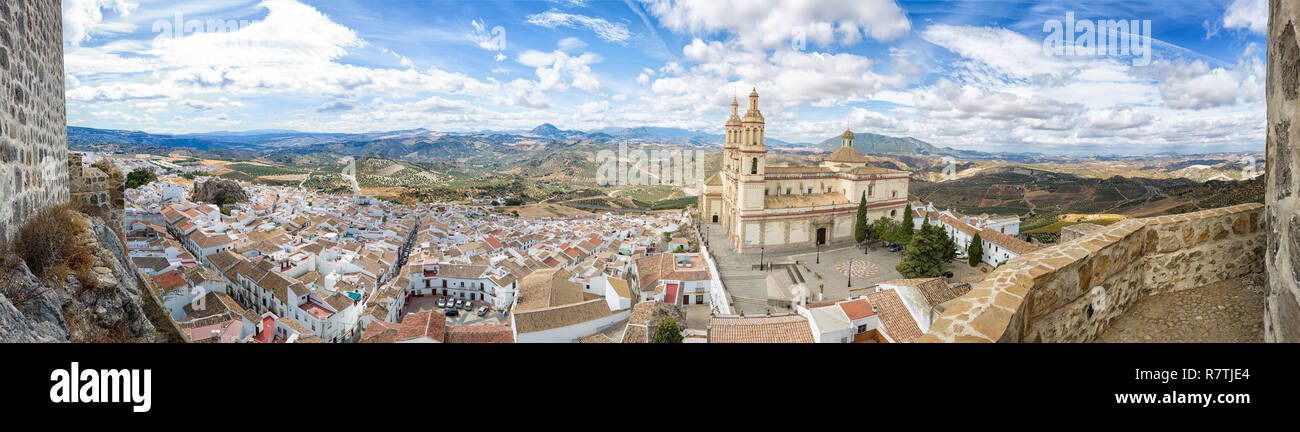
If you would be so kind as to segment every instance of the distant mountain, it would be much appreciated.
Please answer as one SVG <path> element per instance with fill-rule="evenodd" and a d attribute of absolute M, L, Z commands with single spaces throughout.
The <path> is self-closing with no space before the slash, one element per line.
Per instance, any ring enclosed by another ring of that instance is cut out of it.
<path fill-rule="evenodd" d="M 561 135 L 562 131 L 553 125 L 548 123 L 544 123 L 531 130 L 530 133 L 541 136 L 554 136 Z"/>
<path fill-rule="evenodd" d="M 910 137 L 895 137 L 863 132 L 855 132 L 854 147 L 865 154 L 885 154 L 908 155 L 937 156 L 970 156 L 973 152 L 942 147 L 938 147 L 924 141 Z M 839 135 L 825 140 L 815 146 L 826 151 L 832 151 L 842 145 L 842 139 Z"/>

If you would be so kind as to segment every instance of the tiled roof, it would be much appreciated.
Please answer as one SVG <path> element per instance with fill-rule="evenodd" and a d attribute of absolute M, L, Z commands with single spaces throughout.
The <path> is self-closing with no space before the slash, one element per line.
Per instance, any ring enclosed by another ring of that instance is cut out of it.
<path fill-rule="evenodd" d="M 886 334 L 896 341 L 905 343 L 911 342 L 922 335 L 921 330 L 909 311 L 907 310 L 898 294 L 895 290 L 887 289 L 867 294 L 867 300 L 875 307 Z"/>
<path fill-rule="evenodd" d="M 988 228 L 979 231 L 981 238 L 1018 254 L 1025 254 L 1037 250 L 1039 248 L 1016 238 Z"/>
<path fill-rule="evenodd" d="M 514 343 L 513 332 L 510 326 L 502 324 L 500 325 L 487 325 L 457 326 L 447 327 L 445 334 L 445 342 L 450 343 Z"/>
<path fill-rule="evenodd" d="M 781 316 L 748 318 L 742 317 L 713 317 L 710 321 L 708 333 L 709 342 L 714 343 L 813 343 L 814 341 L 807 319 L 799 315 L 787 315 Z"/>
<path fill-rule="evenodd" d="M 518 293 L 516 310 L 520 312 L 573 304 L 582 302 L 582 295 L 581 286 L 574 282 L 570 281 L 571 275 L 568 271 L 560 268 L 535 270 L 521 281 Z"/>

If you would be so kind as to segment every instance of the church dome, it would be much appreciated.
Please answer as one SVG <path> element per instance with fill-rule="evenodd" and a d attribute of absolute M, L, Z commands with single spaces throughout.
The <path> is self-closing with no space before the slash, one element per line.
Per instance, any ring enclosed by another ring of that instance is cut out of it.
<path fill-rule="evenodd" d="M 867 162 L 867 158 L 860 152 L 853 147 L 841 146 L 826 159 L 827 162 L 840 163 L 850 163 L 854 164 Z"/>
<path fill-rule="evenodd" d="M 842 135 L 842 138 L 848 139 L 852 139 L 855 138 L 855 135 L 851 130 L 847 129 L 846 130 Z"/>

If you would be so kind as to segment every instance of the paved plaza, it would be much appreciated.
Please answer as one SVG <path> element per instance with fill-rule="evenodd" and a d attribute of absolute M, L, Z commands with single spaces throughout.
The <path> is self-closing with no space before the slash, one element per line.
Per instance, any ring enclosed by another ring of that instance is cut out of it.
<path fill-rule="evenodd" d="M 761 254 L 762 262 L 777 265 L 772 271 L 782 270 L 780 264 L 794 264 L 802 277 L 813 302 L 843 299 L 862 294 L 861 290 L 885 281 L 902 278 L 895 268 L 904 257 L 904 252 L 891 252 L 883 248 L 863 248 L 855 246 L 837 246 L 830 248 L 765 253 Z M 710 249 L 718 263 L 720 276 L 732 299 L 733 307 L 747 315 L 762 314 L 770 310 L 774 312 L 789 312 L 788 309 L 767 306 L 766 271 L 754 270 L 760 259 L 760 254 L 738 255 L 731 249 L 721 224 L 705 224 Z M 977 277 L 985 272 L 961 262 L 954 261 L 951 266 L 954 275 L 950 283 Z"/>

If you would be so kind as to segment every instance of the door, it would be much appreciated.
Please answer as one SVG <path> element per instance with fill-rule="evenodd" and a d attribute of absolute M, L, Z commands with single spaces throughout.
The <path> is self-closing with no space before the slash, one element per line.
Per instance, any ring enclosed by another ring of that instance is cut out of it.
<path fill-rule="evenodd" d="M 719 216 L 717 215 L 713 215 L 712 218 L 712 222 L 714 223 L 718 223 L 719 219 Z"/>
<path fill-rule="evenodd" d="M 825 245 L 827 240 L 826 237 L 826 228 L 818 228 L 816 236 L 816 245 Z"/>

